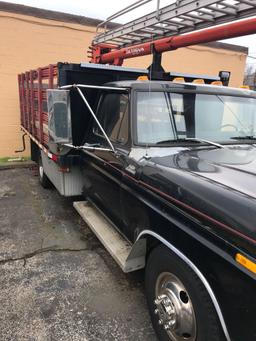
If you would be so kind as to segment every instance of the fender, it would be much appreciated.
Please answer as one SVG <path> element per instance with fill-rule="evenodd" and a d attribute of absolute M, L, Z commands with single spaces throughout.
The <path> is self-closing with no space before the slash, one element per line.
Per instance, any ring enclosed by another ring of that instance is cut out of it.
<path fill-rule="evenodd" d="M 132 250 L 137 249 L 136 245 L 140 245 L 141 243 L 141 239 L 142 239 L 148 235 L 154 237 L 167 247 L 173 252 L 189 266 L 196 274 L 200 279 L 208 293 L 214 306 L 227 341 L 231 341 L 231 339 L 224 319 L 220 306 L 214 293 L 209 283 L 205 277 L 195 264 L 184 254 L 173 245 L 162 237 L 156 233 L 150 230 L 145 230 L 141 231 L 137 238 L 133 247 Z"/>

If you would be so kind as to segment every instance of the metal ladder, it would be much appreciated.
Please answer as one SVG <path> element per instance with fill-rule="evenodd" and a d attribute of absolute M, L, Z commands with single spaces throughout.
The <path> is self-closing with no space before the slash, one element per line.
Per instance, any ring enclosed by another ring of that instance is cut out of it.
<path fill-rule="evenodd" d="M 189 32 L 221 24 L 240 19 L 256 15 L 256 0 L 221 0 L 217 1 L 207 0 L 179 0 L 172 4 L 160 9 L 159 6 L 160 0 L 157 0 L 157 10 L 151 13 L 123 25 L 116 25 L 116 28 L 108 30 L 107 25 L 111 24 L 110 21 L 143 5 L 151 0 L 140 0 L 113 15 L 99 25 L 98 28 L 103 27 L 105 32 L 97 34 L 93 41 L 93 45 L 104 44 L 110 44 L 120 48 L 160 38 L 166 36 L 178 35 Z"/>

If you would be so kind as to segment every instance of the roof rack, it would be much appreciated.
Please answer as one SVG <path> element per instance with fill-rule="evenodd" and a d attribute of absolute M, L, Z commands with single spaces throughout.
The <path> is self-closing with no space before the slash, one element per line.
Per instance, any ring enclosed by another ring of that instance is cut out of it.
<path fill-rule="evenodd" d="M 93 41 L 93 45 L 105 44 L 109 44 L 116 48 L 120 48 L 132 45 L 157 39 L 162 37 L 182 34 L 209 27 L 256 15 L 256 0 L 221 0 L 217 1 L 209 0 L 178 0 L 174 3 L 160 9 L 160 0 L 157 0 L 157 9 L 153 12 L 114 29 L 108 31 L 107 25 L 110 21 L 130 12 L 135 9 L 147 3 L 152 0 L 140 0 L 127 7 L 111 16 L 97 27 L 104 27 L 104 32 L 97 34 Z"/>

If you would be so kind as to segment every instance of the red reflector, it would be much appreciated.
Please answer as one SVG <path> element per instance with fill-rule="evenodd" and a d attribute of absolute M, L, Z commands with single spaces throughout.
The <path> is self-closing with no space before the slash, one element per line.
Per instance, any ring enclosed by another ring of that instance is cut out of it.
<path fill-rule="evenodd" d="M 52 155 L 51 159 L 56 162 L 58 161 L 58 156 L 53 154 Z"/>

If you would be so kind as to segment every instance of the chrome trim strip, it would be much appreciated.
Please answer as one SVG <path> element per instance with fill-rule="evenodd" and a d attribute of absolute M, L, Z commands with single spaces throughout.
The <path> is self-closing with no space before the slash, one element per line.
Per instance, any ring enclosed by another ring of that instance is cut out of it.
<path fill-rule="evenodd" d="M 130 88 L 124 87 L 119 87 L 101 86 L 96 85 L 82 84 L 74 84 L 70 85 L 66 85 L 58 87 L 58 89 L 68 89 L 80 87 L 83 88 L 89 88 L 96 89 L 109 90 L 122 91 L 126 91 Z"/>
<path fill-rule="evenodd" d="M 82 146 L 75 146 L 71 144 L 64 144 L 64 146 L 75 149 L 79 150 L 83 149 L 85 150 L 100 151 L 107 151 L 112 152 L 112 150 L 107 148 L 96 147 L 84 145 Z"/>
<path fill-rule="evenodd" d="M 201 272 L 192 261 L 191 261 L 179 250 L 155 232 L 148 230 L 143 230 L 138 236 L 136 240 L 136 241 L 140 239 L 143 235 L 150 235 L 154 237 L 160 241 L 170 249 L 188 265 L 197 275 L 200 279 L 204 285 L 210 297 L 215 308 L 216 312 L 218 316 L 224 333 L 227 340 L 227 341 L 231 341 L 226 325 L 223 315 L 216 297 L 210 285 L 207 280 Z"/>

